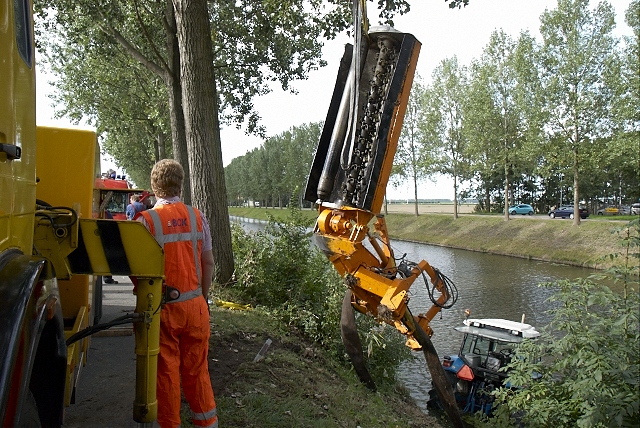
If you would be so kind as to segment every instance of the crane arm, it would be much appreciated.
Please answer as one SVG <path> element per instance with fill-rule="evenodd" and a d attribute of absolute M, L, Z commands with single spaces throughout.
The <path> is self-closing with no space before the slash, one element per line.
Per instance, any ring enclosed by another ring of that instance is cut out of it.
<path fill-rule="evenodd" d="M 318 216 L 313 235 L 316 243 L 341 275 L 348 289 L 343 303 L 341 329 L 346 349 L 362 382 L 374 390 L 375 385 L 364 365 L 361 345 L 355 326 L 354 310 L 371 316 L 394 327 L 407 338 L 407 347 L 423 350 L 436 388 L 454 426 L 463 426 L 452 391 L 430 339 L 432 331 L 428 324 L 442 308 L 451 306 L 456 296 L 451 281 L 425 261 L 414 263 L 395 259 L 390 243 L 384 218 L 380 213 L 398 144 L 421 44 L 415 37 L 386 26 L 372 28 L 366 31 L 366 14 L 362 13 L 364 1 L 353 0 L 354 30 L 354 45 L 347 45 L 340 66 L 332 98 L 305 191 L 305 199 L 318 205 Z M 433 305 L 425 314 L 413 317 L 408 307 L 408 290 L 419 276 L 425 278 L 425 273 L 440 294 L 436 300 L 431 293 Z"/>

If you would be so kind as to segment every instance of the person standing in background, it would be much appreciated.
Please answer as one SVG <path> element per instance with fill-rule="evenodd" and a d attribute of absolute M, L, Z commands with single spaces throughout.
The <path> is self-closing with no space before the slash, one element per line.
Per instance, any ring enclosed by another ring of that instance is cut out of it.
<path fill-rule="evenodd" d="M 153 209 L 142 211 L 138 220 L 145 225 L 165 252 L 165 282 L 167 287 L 172 287 L 180 291 L 180 298 L 165 303 L 160 313 L 160 346 L 157 381 L 158 423 L 163 428 L 180 426 L 181 381 L 183 392 L 191 410 L 193 424 L 197 427 L 218 428 L 217 410 L 208 369 L 208 354 L 210 331 L 210 318 L 207 298 L 212 281 L 214 266 L 210 230 L 206 219 L 200 211 L 179 201 L 185 171 L 176 160 L 164 159 L 155 164 L 151 173 L 151 186 L 158 200 Z"/>
<path fill-rule="evenodd" d="M 140 201 L 140 195 L 134 194 L 130 198 L 130 204 L 126 208 L 126 214 L 127 220 L 133 220 L 137 214 L 145 210 L 145 206 Z"/>

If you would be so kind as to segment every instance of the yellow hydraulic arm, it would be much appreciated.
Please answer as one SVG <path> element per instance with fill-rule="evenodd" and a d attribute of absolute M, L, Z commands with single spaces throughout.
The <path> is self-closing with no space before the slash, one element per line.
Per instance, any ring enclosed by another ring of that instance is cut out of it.
<path fill-rule="evenodd" d="M 346 47 L 339 71 L 332 99 L 310 173 L 304 198 L 317 204 L 319 213 L 314 230 L 315 242 L 343 277 L 348 290 L 343 305 L 341 324 L 343 341 L 360 379 L 372 389 L 376 387 L 364 366 L 361 346 L 350 307 L 391 325 L 407 337 L 407 346 L 424 351 L 434 384 L 454 426 L 463 426 L 452 391 L 430 339 L 432 331 L 428 324 L 442 308 L 451 307 L 457 296 L 453 283 L 426 262 L 412 263 L 402 259 L 397 263 L 390 245 L 385 222 L 380 212 L 398 143 L 421 45 L 411 34 L 402 33 L 387 25 L 368 29 L 364 0 L 353 0 L 354 22 L 354 45 Z M 417 278 L 428 276 L 433 287 L 429 292 L 433 305 L 427 313 L 414 317 L 408 307 L 408 290 Z M 370 232 L 370 223 L 374 220 L 374 232 Z M 437 298 L 431 290 L 437 290 L 441 295 Z"/>
<path fill-rule="evenodd" d="M 407 293 L 415 280 L 426 273 L 434 287 L 440 294 L 438 299 L 426 313 L 415 316 L 415 322 L 431 337 L 432 331 L 428 324 L 443 307 L 451 307 L 446 303 L 455 296 L 455 288 L 448 286 L 446 277 L 424 260 L 416 264 L 408 263 L 397 265 L 390 244 L 384 217 L 366 211 L 344 207 L 340 209 L 329 209 L 321 206 L 315 230 L 316 243 L 325 253 L 338 271 L 345 279 L 345 283 L 352 292 L 352 305 L 359 313 L 370 314 L 380 321 L 390 324 L 407 337 L 407 345 L 416 351 L 422 348 L 414 338 L 414 328 L 409 328 L 403 321 L 409 300 Z M 375 234 L 370 234 L 368 224 L 374 218 Z M 374 252 L 368 249 L 364 242 L 366 237 Z"/>

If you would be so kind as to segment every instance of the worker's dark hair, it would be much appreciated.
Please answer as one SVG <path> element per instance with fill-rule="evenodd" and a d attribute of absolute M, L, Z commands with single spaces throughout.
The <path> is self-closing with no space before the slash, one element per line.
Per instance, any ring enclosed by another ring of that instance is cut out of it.
<path fill-rule="evenodd" d="M 184 171 L 181 165 L 176 161 L 172 159 L 163 159 L 155 164 L 151 172 L 151 186 L 156 196 L 162 198 L 168 198 L 180 195 L 184 178 Z"/>

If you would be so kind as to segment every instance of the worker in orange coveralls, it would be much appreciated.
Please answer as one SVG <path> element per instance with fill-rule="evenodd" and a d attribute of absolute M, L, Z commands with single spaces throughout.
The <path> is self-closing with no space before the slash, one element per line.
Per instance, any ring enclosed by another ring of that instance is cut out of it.
<path fill-rule="evenodd" d="M 193 424 L 198 427 L 218 427 L 218 421 L 215 401 L 208 370 L 208 349 L 210 333 L 207 297 L 211 285 L 214 266 L 210 229 L 206 219 L 197 209 L 180 202 L 180 194 L 185 173 L 180 164 L 174 160 L 164 159 L 155 164 L 151 173 L 151 186 L 158 200 L 152 210 L 143 211 L 139 219 L 147 228 L 163 248 L 165 255 L 165 284 L 180 290 L 180 297 L 176 300 L 168 302 L 161 309 L 160 342 L 157 383 L 158 423 L 163 428 L 181 426 L 180 407 L 181 402 L 180 385 L 181 379 L 184 394 L 190 406 Z"/>

